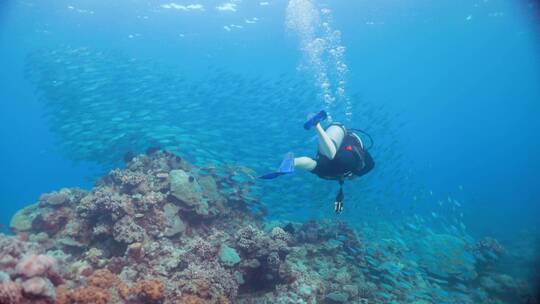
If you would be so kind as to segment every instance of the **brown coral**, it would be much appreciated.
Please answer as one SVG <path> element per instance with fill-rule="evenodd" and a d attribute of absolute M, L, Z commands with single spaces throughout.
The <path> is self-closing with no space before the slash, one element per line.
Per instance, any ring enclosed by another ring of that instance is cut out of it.
<path fill-rule="evenodd" d="M 55 304 L 65 304 L 69 303 L 69 294 L 70 292 L 66 286 L 62 285 L 56 288 L 56 295 Z"/>
<path fill-rule="evenodd" d="M 134 286 L 130 287 L 113 273 L 106 269 L 101 269 L 94 272 L 88 279 L 88 285 L 69 292 L 64 286 L 57 288 L 57 297 L 56 304 L 94 304 L 109 303 L 110 300 L 114 302 L 120 297 L 126 301 L 136 299 L 142 300 L 145 304 L 159 301 L 164 298 L 165 286 L 160 280 L 148 280 L 138 281 Z"/>
<path fill-rule="evenodd" d="M 110 294 L 104 289 L 92 286 L 82 287 L 66 293 L 60 292 L 56 300 L 56 304 L 105 304 L 109 303 L 110 298 Z"/>
<path fill-rule="evenodd" d="M 196 296 L 192 295 L 185 295 L 180 299 L 179 303 L 186 304 L 205 304 L 206 302 L 206 301 Z"/>
<path fill-rule="evenodd" d="M 164 290 L 165 288 L 162 282 L 157 280 L 145 280 L 137 282 L 135 286 L 131 289 L 132 293 L 137 294 L 139 298 L 143 298 L 149 301 L 158 301 L 164 298 Z"/>
<path fill-rule="evenodd" d="M 118 277 L 107 269 L 99 269 L 101 270 L 96 270 L 88 279 L 88 284 L 95 287 L 106 289 L 117 286 L 120 281 Z"/>

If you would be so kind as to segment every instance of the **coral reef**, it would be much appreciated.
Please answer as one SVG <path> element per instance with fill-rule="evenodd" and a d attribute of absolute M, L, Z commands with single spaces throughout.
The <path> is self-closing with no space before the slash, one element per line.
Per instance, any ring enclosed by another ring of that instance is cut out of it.
<path fill-rule="evenodd" d="M 406 231 L 387 226 L 354 229 L 345 222 L 334 220 L 309 221 L 304 223 L 263 221 L 257 210 L 260 204 L 250 197 L 250 182 L 232 181 L 227 171 L 217 173 L 215 168 L 199 168 L 168 152 L 152 150 L 146 155 L 130 155 L 124 169 L 115 169 L 98 181 L 92 190 L 68 189 L 42 195 L 37 203 L 15 214 L 11 226 L 15 236 L 0 235 L 0 303 L 56 303 L 60 304 L 107 303 L 373 303 L 503 303 L 528 296 L 526 284 L 506 274 L 496 271 L 495 264 L 505 251 L 496 240 L 488 238 L 476 242 L 453 235 L 433 232 L 422 228 Z"/>
<path fill-rule="evenodd" d="M 12 261 L 7 263 L 2 263 L 1 271 L 5 274 L 0 285 L 0 303 L 14 303 L 12 304 L 33 302 L 38 303 L 54 303 L 56 296 L 56 286 L 60 285 L 64 281 L 60 273 L 56 259 L 51 256 L 40 254 L 24 254 L 34 250 L 38 251 L 39 247 L 22 245 L 23 243 L 15 238 L 2 236 L 0 243 L 10 243 L 15 246 L 10 246 L 2 247 L 2 261 Z"/>

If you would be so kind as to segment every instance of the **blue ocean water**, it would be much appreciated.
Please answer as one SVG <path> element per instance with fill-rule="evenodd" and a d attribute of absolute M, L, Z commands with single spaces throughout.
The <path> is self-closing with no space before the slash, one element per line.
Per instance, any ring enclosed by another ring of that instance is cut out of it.
<path fill-rule="evenodd" d="M 192 147 L 215 150 L 206 158 L 222 158 L 262 173 L 278 165 L 285 152 L 293 151 L 298 155 L 314 155 L 316 147 L 313 134 L 302 130 L 302 123 L 310 112 L 327 109 L 346 124 L 372 131 L 375 143 L 373 151 L 377 169 L 370 176 L 344 185 L 349 208 L 341 217 L 352 222 L 366 219 L 391 221 L 407 214 L 432 214 L 436 218 L 447 213 L 449 201 L 458 200 L 460 220 L 472 236 L 492 235 L 509 242 L 514 241 L 525 231 L 537 231 L 539 208 L 540 139 L 536 133 L 540 128 L 540 60 L 539 5 L 533 1 L 411 1 L 400 3 L 393 1 L 299 1 L 314 4 L 320 13 L 313 17 L 306 6 L 288 15 L 288 1 L 234 1 L 224 8 L 221 2 L 116 1 L 112 3 L 88 1 L 25 1 L 3 1 L 0 5 L 0 75 L 1 82 L 0 141 L 0 181 L 1 223 L 6 224 L 17 210 L 37 200 L 40 194 L 64 187 L 90 188 L 95 177 L 112 168 L 111 162 L 90 157 L 91 153 L 75 161 L 75 150 L 49 119 L 56 116 L 41 96 L 51 88 L 45 80 L 34 82 L 24 74 L 40 65 L 53 64 L 55 50 L 87 48 L 89 56 L 69 58 L 76 64 L 101 52 L 112 52 L 158 66 L 147 69 L 148 73 L 182 74 L 186 82 L 204 83 L 205 77 L 216 76 L 218 69 L 237 76 L 220 76 L 209 82 L 202 96 L 188 97 L 203 102 L 224 92 L 226 98 L 202 115 L 173 114 L 178 108 L 168 107 L 168 125 L 193 126 L 181 131 L 195 138 L 188 151 L 200 156 Z M 300 172 L 294 176 L 259 185 L 272 217 L 333 217 L 333 199 L 337 186 Z M 70 97 L 61 93 L 56 98 L 76 122 L 81 114 L 69 105 Z M 151 80 L 155 96 L 163 102 L 163 92 L 168 92 L 166 76 L 161 81 Z M 144 147 L 107 144 L 106 148 L 121 154 Z M 249 91 L 250 84 L 271 83 L 262 91 L 234 95 L 235 90 Z M 303 38 L 321 38 L 318 44 L 303 44 Z M 324 97 L 326 80 L 330 83 L 331 101 Z M 133 74 L 133 81 L 144 83 L 144 75 Z M 105 122 L 95 121 L 86 128 L 90 130 Z M 112 89 L 122 97 L 122 85 Z M 86 140 L 92 148 L 100 143 Z M 340 64 L 346 64 L 346 71 L 339 71 Z M 338 55 L 329 51 L 343 50 Z"/>

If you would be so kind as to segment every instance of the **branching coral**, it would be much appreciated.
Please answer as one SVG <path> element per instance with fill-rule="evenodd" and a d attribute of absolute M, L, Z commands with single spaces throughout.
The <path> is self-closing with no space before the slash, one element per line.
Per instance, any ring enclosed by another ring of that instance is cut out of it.
<path fill-rule="evenodd" d="M 138 186 L 144 182 L 146 182 L 146 175 L 141 172 L 127 170 L 113 169 L 109 174 L 113 181 L 113 182 L 125 188 L 122 190 L 127 190 L 128 192 L 133 188 Z"/>
<path fill-rule="evenodd" d="M 124 206 L 130 202 L 127 196 L 119 194 L 111 188 L 107 187 L 97 187 L 88 195 L 83 198 L 77 208 L 77 210 L 83 218 L 88 218 L 101 217 L 105 216 L 110 217 L 114 220 L 121 218 L 125 213 Z"/>
<path fill-rule="evenodd" d="M 130 244 L 136 242 L 140 242 L 144 240 L 145 236 L 145 230 L 134 222 L 133 219 L 128 216 L 124 216 L 124 217 L 115 223 L 113 229 L 113 236 L 116 241 L 125 243 Z"/>
<path fill-rule="evenodd" d="M 238 288 L 238 284 L 233 275 L 228 271 L 227 271 L 217 263 L 208 263 L 204 264 L 191 264 L 180 274 L 181 276 L 180 286 L 183 291 L 189 294 L 197 295 L 199 297 L 205 299 L 210 303 L 217 303 L 219 299 L 225 298 L 234 299 L 236 296 Z"/>
<path fill-rule="evenodd" d="M 247 252 L 252 252 L 258 250 L 263 243 L 263 233 L 250 225 L 239 230 L 236 235 L 237 243 L 238 247 L 242 249 Z"/>

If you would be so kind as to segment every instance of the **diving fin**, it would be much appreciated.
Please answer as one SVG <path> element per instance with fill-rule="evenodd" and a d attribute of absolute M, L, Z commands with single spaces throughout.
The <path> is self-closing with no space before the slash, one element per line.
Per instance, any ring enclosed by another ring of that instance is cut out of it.
<path fill-rule="evenodd" d="M 321 111 L 313 116 L 304 123 L 304 129 L 308 130 L 312 127 L 316 125 L 327 118 L 327 114 L 326 111 L 322 110 Z"/>
<path fill-rule="evenodd" d="M 292 153 L 287 153 L 287 154 L 281 163 L 277 172 L 275 172 L 269 173 L 259 177 L 261 179 L 273 179 L 278 177 L 282 175 L 289 174 L 294 172 L 294 154 Z"/>

